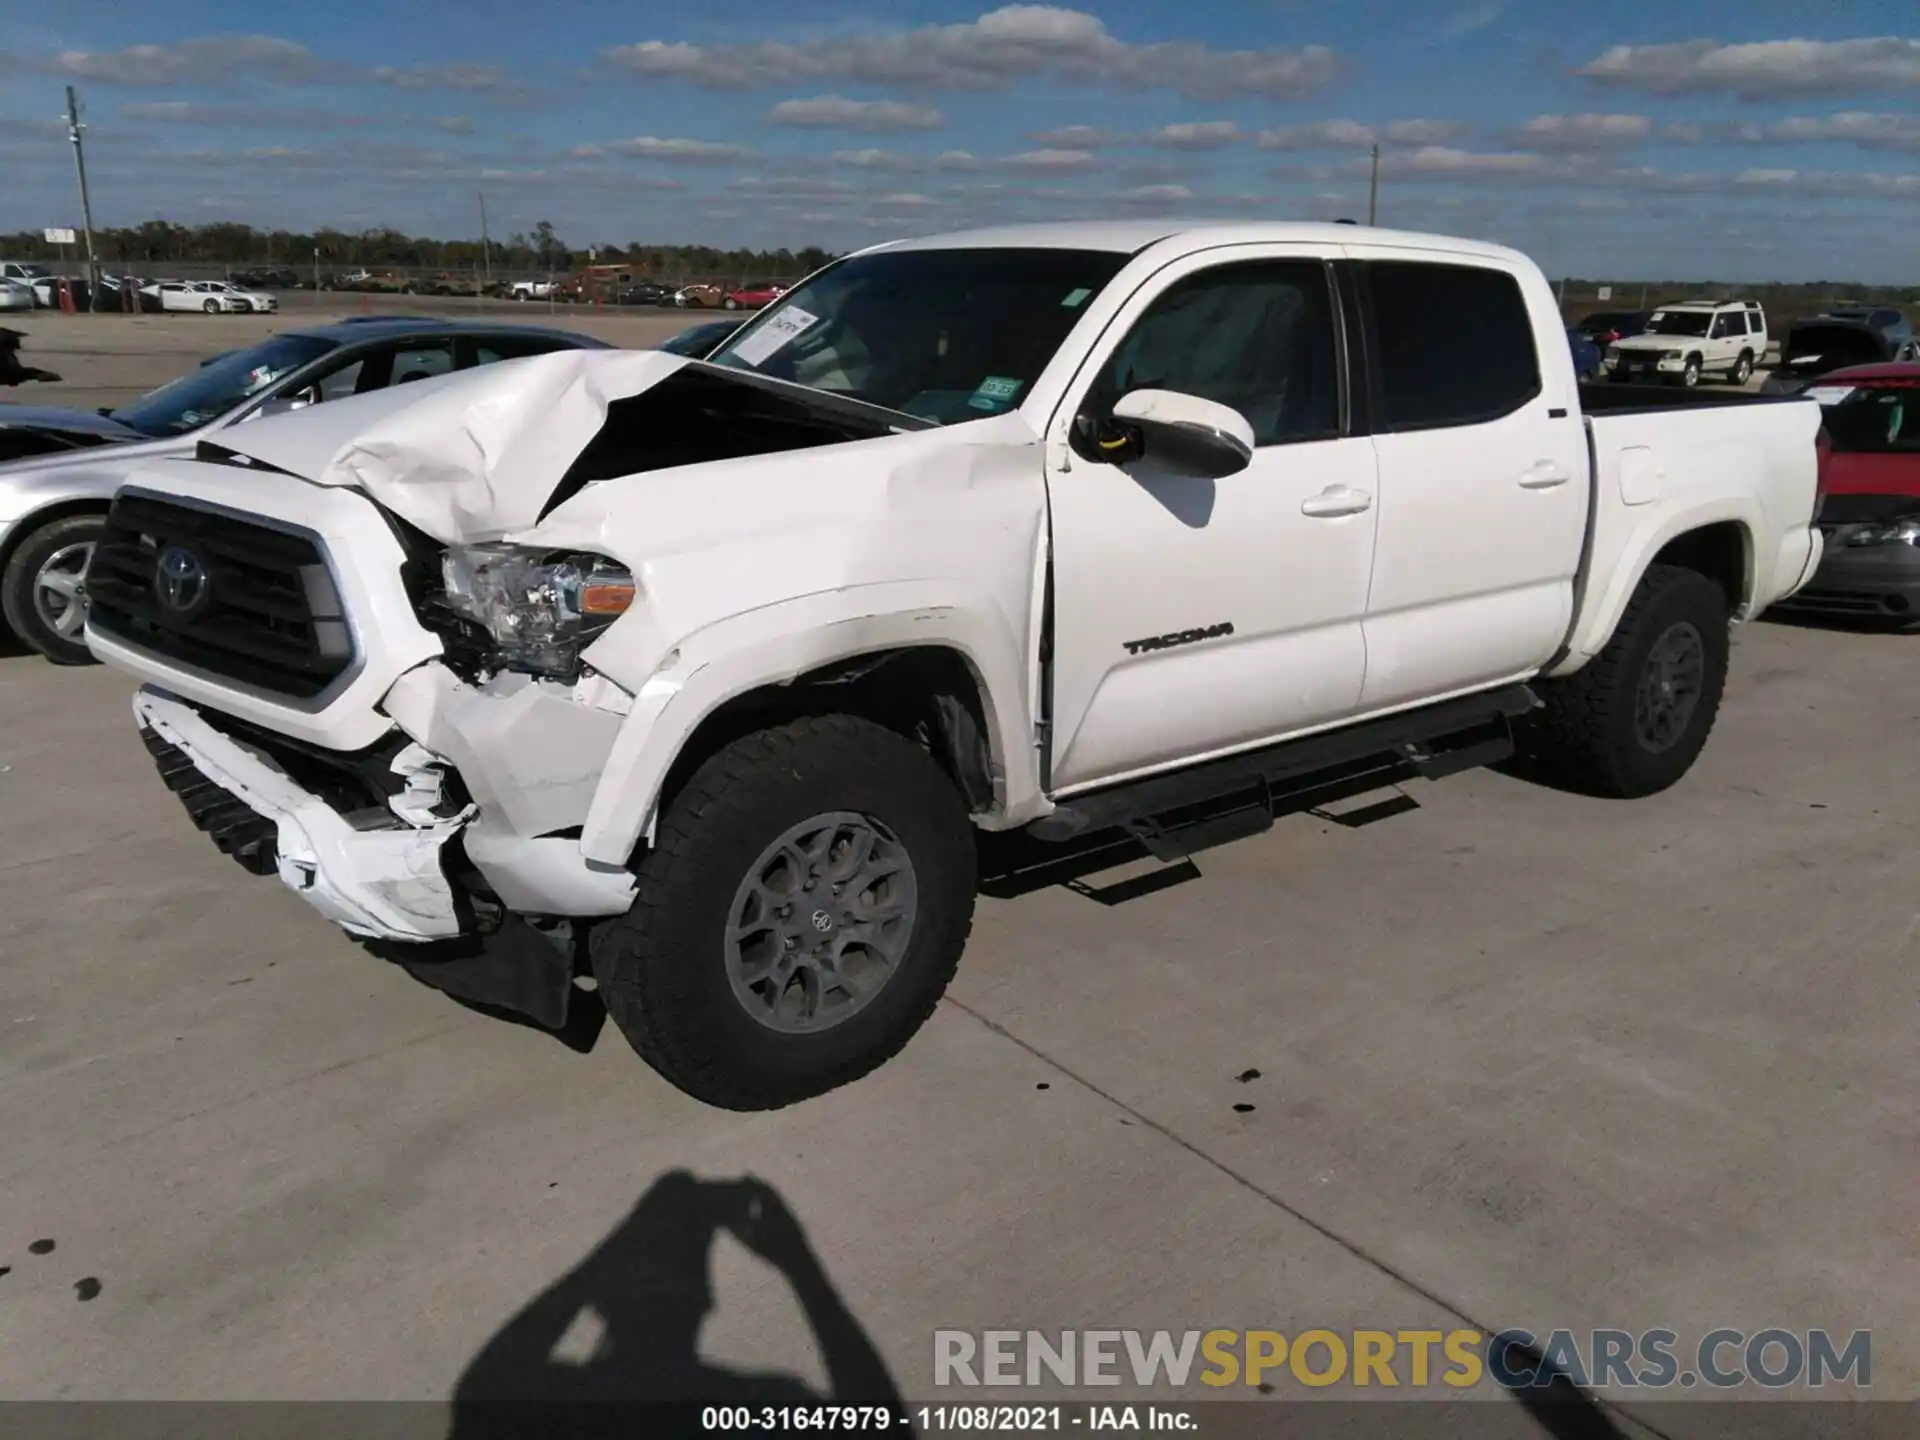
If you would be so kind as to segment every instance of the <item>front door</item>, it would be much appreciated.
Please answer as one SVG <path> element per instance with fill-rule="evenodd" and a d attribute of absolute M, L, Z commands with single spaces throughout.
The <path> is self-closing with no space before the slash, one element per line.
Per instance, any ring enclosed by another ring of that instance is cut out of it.
<path fill-rule="evenodd" d="M 1370 440 L 1346 435 L 1344 352 L 1326 253 L 1304 245 L 1217 249 L 1177 262 L 1151 279 L 1116 318 L 1053 419 L 1049 483 L 1054 560 L 1051 785 L 1055 793 L 1088 787 L 1342 720 L 1357 707 L 1366 664 L 1362 632 L 1374 542 L 1375 460 Z M 1250 421 L 1257 445 L 1249 467 L 1221 480 L 1186 479 L 1155 467 L 1151 455 L 1123 466 L 1102 462 L 1084 426 L 1132 389 L 1176 390 L 1233 406 Z"/>

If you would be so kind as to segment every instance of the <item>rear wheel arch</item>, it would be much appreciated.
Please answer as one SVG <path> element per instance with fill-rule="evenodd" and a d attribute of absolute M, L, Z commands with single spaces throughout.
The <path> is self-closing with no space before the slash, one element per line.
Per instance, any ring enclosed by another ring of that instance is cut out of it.
<path fill-rule="evenodd" d="M 1746 524 L 1738 520 L 1721 520 L 1692 528 L 1666 541 L 1647 566 L 1664 564 L 1697 571 L 1717 583 L 1725 596 L 1729 615 L 1743 618 L 1753 592 L 1755 573 L 1753 535 Z"/>

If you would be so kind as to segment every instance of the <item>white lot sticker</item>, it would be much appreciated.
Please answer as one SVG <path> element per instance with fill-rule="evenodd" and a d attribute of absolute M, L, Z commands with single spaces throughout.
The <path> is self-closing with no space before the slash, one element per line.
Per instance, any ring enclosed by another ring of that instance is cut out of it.
<path fill-rule="evenodd" d="M 731 353 L 746 363 L 757 367 L 818 321 L 818 317 L 795 306 L 789 306 L 771 316 Z"/>
<path fill-rule="evenodd" d="M 1856 387 L 1844 386 L 1809 387 L 1804 393 L 1805 397 L 1814 399 L 1823 406 L 1837 405 L 1854 393 Z"/>

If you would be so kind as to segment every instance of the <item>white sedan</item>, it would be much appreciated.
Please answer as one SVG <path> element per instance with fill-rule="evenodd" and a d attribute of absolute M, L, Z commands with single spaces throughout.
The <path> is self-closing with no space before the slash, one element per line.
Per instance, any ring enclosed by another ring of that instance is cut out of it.
<path fill-rule="evenodd" d="M 210 314 L 227 313 L 250 313 L 257 309 L 270 310 L 278 307 L 272 296 L 257 296 L 238 290 L 224 282 L 203 281 L 199 282 L 159 281 L 143 287 L 142 293 L 157 300 L 162 311 L 198 311 Z"/>

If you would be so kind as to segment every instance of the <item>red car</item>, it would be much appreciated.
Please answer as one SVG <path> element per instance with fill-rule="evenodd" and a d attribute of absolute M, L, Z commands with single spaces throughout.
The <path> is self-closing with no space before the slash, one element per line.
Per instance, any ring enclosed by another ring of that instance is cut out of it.
<path fill-rule="evenodd" d="M 730 310 L 761 308 L 783 296 L 789 287 L 780 283 L 768 281 L 755 281 L 746 284 L 728 293 L 722 301 L 723 308 Z"/>
<path fill-rule="evenodd" d="M 1825 546 L 1820 566 L 1808 586 L 1779 605 L 1782 610 L 1812 614 L 1873 618 L 1905 623 L 1920 622 L 1920 362 L 1852 366 L 1825 374 L 1801 394 L 1822 403 L 1825 423 L 1823 466 L 1825 500 L 1817 518 Z"/>

